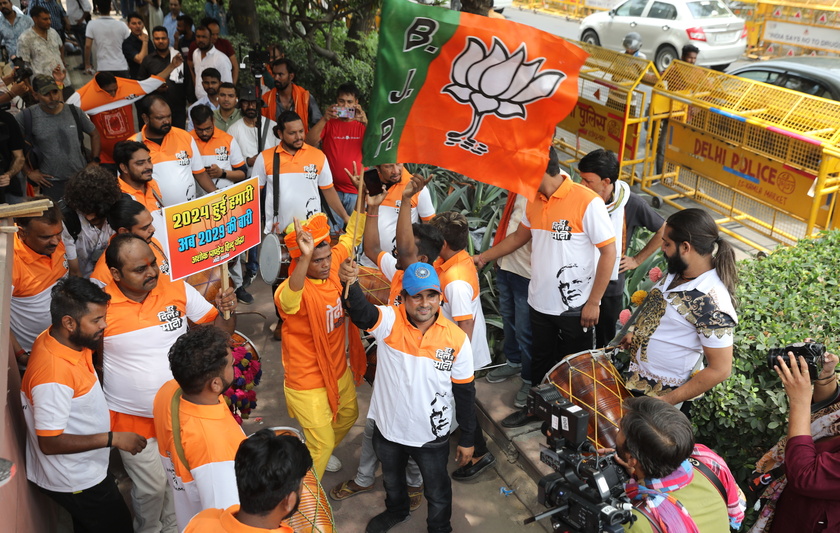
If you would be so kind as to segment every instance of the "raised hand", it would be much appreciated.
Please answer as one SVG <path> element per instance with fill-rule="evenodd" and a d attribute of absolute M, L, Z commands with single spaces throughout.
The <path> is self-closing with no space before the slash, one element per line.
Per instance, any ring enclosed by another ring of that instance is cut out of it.
<path fill-rule="evenodd" d="M 294 222 L 296 241 L 302 257 L 310 258 L 314 252 L 314 240 L 311 233 L 308 231 L 303 230 L 302 226 L 297 218 L 294 218 Z"/>

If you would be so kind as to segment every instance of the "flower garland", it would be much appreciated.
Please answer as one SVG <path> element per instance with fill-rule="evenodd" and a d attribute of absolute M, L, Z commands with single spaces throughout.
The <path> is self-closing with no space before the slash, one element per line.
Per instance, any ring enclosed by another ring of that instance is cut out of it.
<path fill-rule="evenodd" d="M 255 351 L 249 351 L 245 346 L 240 344 L 231 349 L 234 362 L 234 382 L 224 394 L 225 400 L 237 422 L 241 425 L 243 419 L 248 419 L 253 408 L 257 406 L 256 392 L 254 388 L 259 385 L 262 375 L 261 362 Z"/>

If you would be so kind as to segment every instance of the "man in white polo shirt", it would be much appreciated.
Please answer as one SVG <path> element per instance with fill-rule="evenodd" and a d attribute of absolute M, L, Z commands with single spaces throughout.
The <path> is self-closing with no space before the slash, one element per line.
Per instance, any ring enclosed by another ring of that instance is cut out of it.
<path fill-rule="evenodd" d="M 207 192 L 215 191 L 216 187 L 208 175 L 202 163 L 199 151 L 192 137 L 185 130 L 171 126 L 172 116 L 170 107 L 163 97 L 157 94 L 151 94 L 144 98 L 142 104 L 145 108 L 141 116 L 145 124 L 140 133 L 127 139 L 144 143 L 149 148 L 153 166 L 153 178 L 159 186 L 164 207 L 194 199 L 196 195 L 196 182 Z"/>
<path fill-rule="evenodd" d="M 111 432 L 109 412 L 92 360 L 92 350 L 97 348 L 106 325 L 105 316 L 110 296 L 88 280 L 76 277 L 60 280 L 53 289 L 50 310 L 52 326 L 41 334 L 35 342 L 29 364 L 21 384 L 21 398 L 27 425 L 27 478 L 71 514 L 75 531 L 111 533 L 131 531 L 131 516 L 112 476 L 108 475 L 110 448 L 114 446 L 128 454 L 137 454 L 146 447 L 146 439 L 132 432 Z"/>
<path fill-rule="evenodd" d="M 147 449 L 135 456 L 121 453 L 124 465 L 134 484 L 132 496 L 135 517 L 134 532 L 176 531 L 172 497 L 159 456 L 153 417 L 153 399 L 160 387 L 172 378 L 168 358 L 169 350 L 179 336 L 187 331 L 187 320 L 197 324 L 212 322 L 229 333 L 234 333 L 235 314 L 226 320 L 218 311 L 235 311 L 236 303 L 232 289 L 218 295 L 214 307 L 191 286 L 181 281 L 170 281 L 167 276 L 160 276 L 155 255 L 147 242 L 136 235 L 125 233 L 114 236 L 105 253 L 106 261 L 114 280 L 104 288 L 111 298 L 103 341 L 103 367 L 104 391 L 112 419 L 112 430 L 137 432 L 150 440 Z"/>

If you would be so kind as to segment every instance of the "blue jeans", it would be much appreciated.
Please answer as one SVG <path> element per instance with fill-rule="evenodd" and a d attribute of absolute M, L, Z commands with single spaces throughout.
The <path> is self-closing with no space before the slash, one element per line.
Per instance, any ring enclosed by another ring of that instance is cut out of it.
<path fill-rule="evenodd" d="M 521 378 L 527 383 L 532 383 L 531 366 L 531 357 L 532 335 L 530 316 L 530 309 L 527 302 L 529 279 L 505 270 L 497 269 L 496 283 L 499 294 L 499 306 L 503 321 L 503 330 L 504 336 L 503 351 L 508 362 L 514 365 L 521 365 Z"/>
<path fill-rule="evenodd" d="M 354 212 L 358 194 L 352 193 L 348 193 L 336 190 L 338 196 L 348 215 L 350 215 Z M 332 213 L 336 223 L 331 225 L 331 231 L 334 233 L 340 233 L 344 228 L 342 220 L 335 211 L 328 207 Z"/>
<path fill-rule="evenodd" d="M 453 530 L 450 523 L 452 508 L 452 491 L 450 478 L 446 468 L 449 455 L 449 439 L 445 437 L 439 441 L 428 442 L 421 447 L 412 447 L 389 441 L 381 433 L 378 428 L 374 428 L 373 442 L 374 450 L 382 465 L 383 479 L 386 495 L 386 512 L 400 519 L 410 514 L 410 503 L 405 476 L 405 471 L 409 457 L 413 458 L 419 467 L 424 483 L 424 495 L 428 504 L 427 526 L 429 533 L 449 533 Z"/>

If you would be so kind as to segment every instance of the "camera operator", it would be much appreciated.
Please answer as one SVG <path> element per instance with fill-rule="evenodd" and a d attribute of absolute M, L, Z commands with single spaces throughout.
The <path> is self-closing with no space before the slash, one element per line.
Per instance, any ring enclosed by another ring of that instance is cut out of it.
<path fill-rule="evenodd" d="M 782 466 L 785 475 L 775 479 L 764 493 L 770 498 L 750 532 L 840 531 L 840 439 L 835 438 L 840 434 L 840 392 L 835 371 L 839 356 L 828 353 L 824 354 L 822 369 L 812 384 L 805 357 L 796 358 L 788 351 L 789 360 L 797 362 L 789 366 L 780 356 L 775 369 L 781 379 L 790 402 L 789 433 L 758 462 L 757 470 L 766 474 Z"/>
<path fill-rule="evenodd" d="M 730 523 L 739 525 L 743 515 L 743 506 L 739 506 L 738 488 L 724 461 L 705 446 L 695 444 L 691 423 L 681 411 L 667 402 L 648 396 L 627 399 L 624 404 L 624 413 L 616 439 L 616 461 L 626 469 L 632 478 L 624 487 L 633 504 L 636 521 L 624 525 L 625 530 L 634 533 L 665 531 L 681 531 L 705 533 L 717 533 L 729 531 Z M 690 459 L 697 458 L 704 466 L 696 468 Z M 707 478 L 710 473 L 714 480 Z"/>

